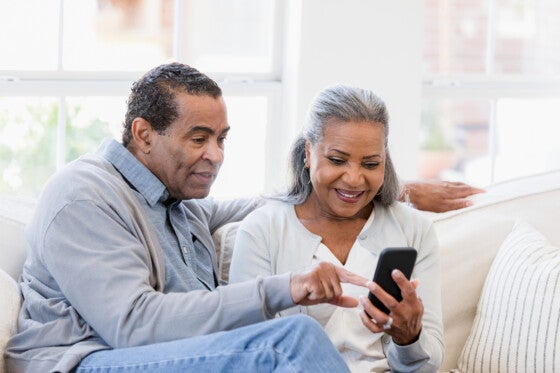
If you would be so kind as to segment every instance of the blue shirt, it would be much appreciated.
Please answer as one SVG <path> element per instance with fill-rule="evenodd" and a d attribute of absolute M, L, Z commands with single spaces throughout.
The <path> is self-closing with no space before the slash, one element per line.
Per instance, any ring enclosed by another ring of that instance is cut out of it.
<path fill-rule="evenodd" d="M 176 200 L 170 203 L 165 203 L 169 198 L 169 193 L 159 179 L 142 164 L 125 148 L 117 142 L 109 142 L 99 149 L 99 154 L 110 162 L 130 185 L 153 226 L 165 255 L 166 273 L 164 292 L 180 292 L 195 289 L 214 289 L 217 283 L 213 270 L 212 259 L 208 249 L 198 239 L 194 239 L 181 201 Z"/>

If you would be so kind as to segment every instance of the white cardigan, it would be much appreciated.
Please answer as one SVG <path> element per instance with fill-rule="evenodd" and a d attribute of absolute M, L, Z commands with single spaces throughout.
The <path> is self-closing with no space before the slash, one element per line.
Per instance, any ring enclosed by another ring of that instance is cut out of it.
<path fill-rule="evenodd" d="M 418 257 L 412 277 L 419 279 L 418 294 L 424 304 L 423 327 L 419 340 L 409 346 L 399 346 L 386 334 L 372 334 L 359 320 L 358 309 L 350 310 L 355 313 L 356 320 L 346 312 L 342 314 L 333 308 L 333 317 L 342 318 L 348 326 L 348 331 L 342 341 L 327 331 L 353 371 L 384 371 L 389 370 L 405 372 L 435 372 L 443 360 L 443 331 L 441 311 L 440 273 L 437 240 L 430 221 L 422 216 L 419 212 L 400 203 L 395 203 L 390 207 L 374 206 L 374 220 L 359 234 L 356 244 L 373 257 L 371 270 L 366 275 L 370 277 L 374 270 L 379 253 L 383 248 L 411 246 L 418 250 Z M 237 233 L 230 270 L 230 283 L 252 279 L 259 275 L 270 275 L 302 270 L 311 265 L 322 238 L 308 231 L 298 219 L 293 205 L 273 201 L 253 212 L 241 223 Z M 307 311 L 309 307 L 296 306 L 277 314 L 283 316 L 298 313 L 309 313 L 312 317 L 317 312 Z"/>

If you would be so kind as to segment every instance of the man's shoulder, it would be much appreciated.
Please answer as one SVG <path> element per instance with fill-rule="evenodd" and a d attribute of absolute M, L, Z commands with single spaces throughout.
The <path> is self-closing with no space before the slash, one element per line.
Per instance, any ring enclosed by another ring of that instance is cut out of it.
<path fill-rule="evenodd" d="M 39 211 L 44 210 L 56 211 L 60 210 L 72 202 L 90 200 L 96 202 L 100 202 L 108 198 L 112 195 L 112 191 L 122 194 L 127 189 L 122 187 L 124 186 L 124 181 L 109 162 L 95 154 L 83 156 L 76 160 L 71 162 L 59 171 L 54 174 L 48 181 L 42 191 L 39 199 L 37 208 Z"/>
<path fill-rule="evenodd" d="M 111 164 L 104 159 L 94 154 L 87 154 L 71 162 L 51 177 L 45 186 L 45 193 L 53 189 L 64 192 L 78 192 L 87 193 L 93 190 L 97 187 L 105 187 L 113 181 L 116 176 L 121 182 L 122 179 Z"/>

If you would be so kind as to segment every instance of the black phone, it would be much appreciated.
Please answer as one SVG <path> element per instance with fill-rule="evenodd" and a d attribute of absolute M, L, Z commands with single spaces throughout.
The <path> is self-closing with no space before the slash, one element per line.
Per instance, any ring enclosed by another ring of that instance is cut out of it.
<path fill-rule="evenodd" d="M 391 272 L 395 269 L 399 270 L 410 280 L 411 275 L 416 261 L 417 251 L 413 248 L 407 247 L 386 248 L 381 251 L 374 276 L 373 281 L 384 289 L 388 293 L 394 297 L 399 303 L 402 299 L 400 289 L 391 276 Z M 389 309 L 375 296 L 370 291 L 368 296 L 373 305 L 387 314 L 389 314 Z"/>

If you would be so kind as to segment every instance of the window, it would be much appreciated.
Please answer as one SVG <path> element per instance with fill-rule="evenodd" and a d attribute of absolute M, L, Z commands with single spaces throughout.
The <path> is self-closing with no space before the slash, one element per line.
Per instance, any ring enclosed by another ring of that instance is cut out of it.
<path fill-rule="evenodd" d="M 130 85 L 144 72 L 157 65 L 174 60 L 189 63 L 214 78 L 223 87 L 231 128 L 224 165 L 214 187 L 213 195 L 224 198 L 261 192 L 268 187 L 263 178 L 270 163 L 264 156 L 264 145 L 276 120 L 271 113 L 275 112 L 281 88 L 279 78 L 279 14 L 275 0 L 106 0 L 29 0 L 18 2 L 0 0 L 0 43 L 4 51 L 0 63 L 0 132 L 4 135 L 0 144 L 0 193 L 35 198 L 50 175 L 65 164 L 85 153 L 95 150 L 104 137 L 119 139 Z M 248 165 L 238 175 L 232 172 L 240 163 Z"/>
<path fill-rule="evenodd" d="M 560 15 L 560 3 L 553 0 L 425 0 L 425 40 L 424 59 L 425 71 L 420 168 L 421 177 L 463 180 L 474 184 L 481 185 L 560 167 L 560 145 L 553 139 L 558 137 L 560 89 L 560 29 L 557 20 Z"/>

